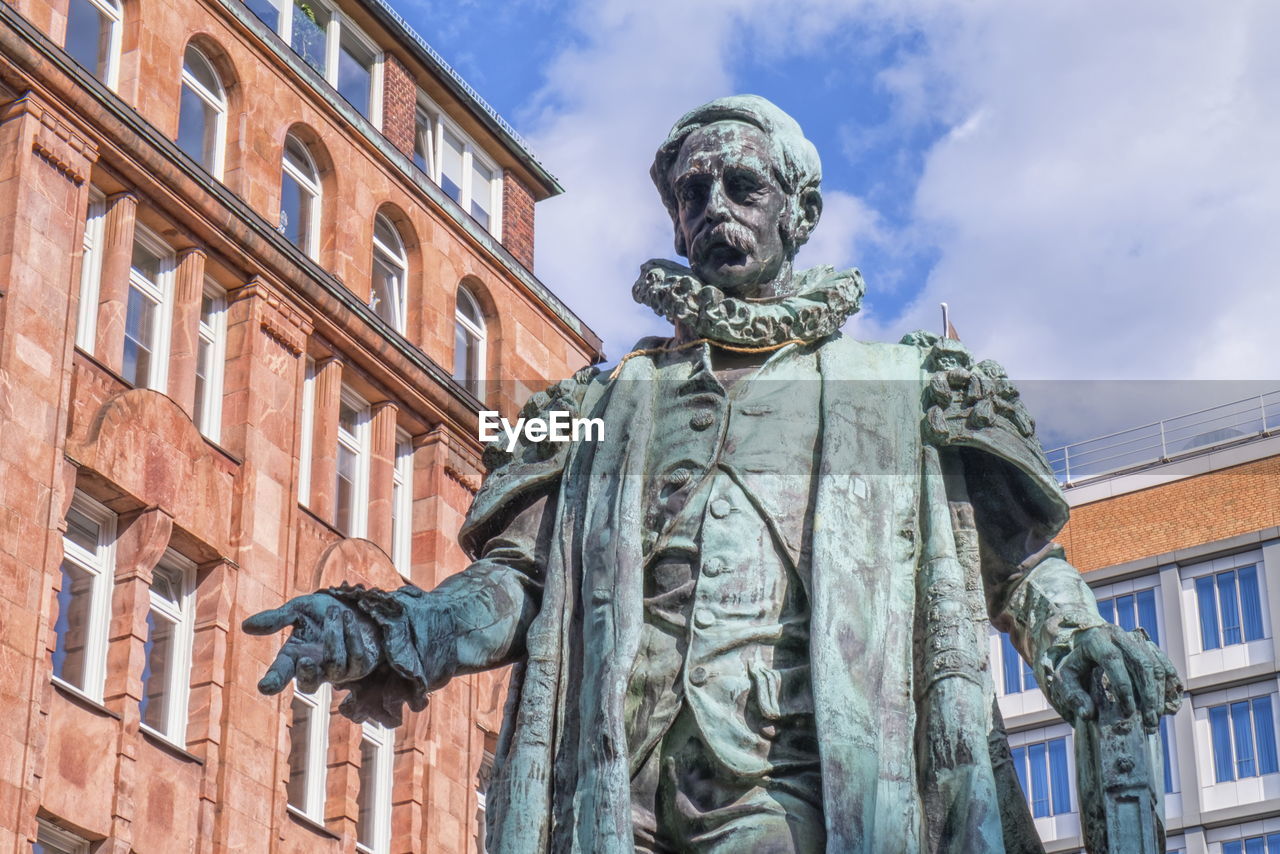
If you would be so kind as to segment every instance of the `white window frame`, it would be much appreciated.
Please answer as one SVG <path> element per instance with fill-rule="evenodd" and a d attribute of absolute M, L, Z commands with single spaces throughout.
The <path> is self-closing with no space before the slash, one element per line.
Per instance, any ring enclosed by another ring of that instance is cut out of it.
<path fill-rule="evenodd" d="M 140 728 L 181 747 L 185 747 L 189 702 L 192 653 L 194 638 L 196 564 L 171 549 L 166 551 L 157 567 L 172 570 L 179 580 L 179 602 L 175 603 L 169 601 L 155 591 L 154 586 L 149 592 L 149 614 L 154 614 L 156 619 L 164 619 L 173 625 L 172 664 L 165 689 L 168 699 L 168 707 L 163 729 L 157 729 L 141 721 Z M 145 696 L 146 688 L 144 683 L 142 690 Z"/>
<path fill-rule="evenodd" d="M 84 688 L 78 687 L 56 675 L 50 676 L 55 683 L 101 704 L 104 689 L 112 591 L 114 586 L 116 528 L 116 515 L 109 509 L 80 491 L 75 491 L 70 507 L 87 517 L 99 527 L 98 544 L 92 553 L 81 548 L 65 535 L 63 539 L 63 561 L 69 561 L 93 576 L 89 609 L 90 621 L 86 631 L 84 658 Z"/>
<path fill-rule="evenodd" d="M 350 530 L 342 533 L 349 538 L 361 538 L 366 536 L 368 519 L 368 495 L 370 460 L 370 405 L 356 393 L 344 385 L 341 391 L 341 402 L 357 411 L 357 420 L 354 433 L 344 430 L 340 416 L 337 420 L 337 440 L 339 448 L 344 447 L 356 455 L 355 482 L 352 497 L 351 520 Z M 334 514 L 335 527 L 338 513 L 338 494 L 337 481 L 340 469 L 335 451 Z"/>
<path fill-rule="evenodd" d="M 151 282 L 137 272 L 131 263 L 129 274 L 129 289 L 137 288 L 144 296 L 152 301 L 157 312 L 154 344 L 152 348 L 150 370 L 145 382 L 134 387 L 148 388 L 164 393 L 166 389 L 169 364 L 173 298 L 173 283 L 176 260 L 174 251 L 155 233 L 139 223 L 135 225 L 133 241 L 140 244 L 159 258 L 158 282 Z M 127 327 L 127 301 L 125 309 Z"/>
<path fill-rule="evenodd" d="M 470 217 L 472 190 L 473 160 L 477 160 L 495 176 L 491 183 L 490 224 L 487 231 L 500 241 L 502 237 L 503 210 L 502 206 L 504 171 L 475 143 L 473 139 L 448 118 L 446 114 L 423 93 L 419 90 L 417 110 L 431 120 L 431 160 L 427 174 L 438 185 L 442 185 L 442 171 L 444 140 L 444 133 L 446 129 L 463 144 L 461 187 L 458 203 Z"/>
<path fill-rule="evenodd" d="M 1280 797 L 1280 772 L 1220 782 L 1216 781 L 1214 760 L 1212 731 L 1209 719 L 1209 708 L 1265 696 L 1271 697 L 1273 723 L 1280 741 L 1280 695 L 1276 677 L 1191 697 L 1196 768 L 1200 782 L 1200 804 L 1202 812 L 1227 807 L 1237 807 L 1244 804 Z M 1234 731 L 1232 737 L 1234 750 Z"/>
<path fill-rule="evenodd" d="M 311 496 L 312 453 L 314 422 L 316 371 L 316 363 L 312 357 L 307 356 L 305 362 L 304 380 L 302 394 L 302 408 L 300 422 L 298 490 L 297 501 L 304 506 L 310 506 Z"/>
<path fill-rule="evenodd" d="M 361 743 L 368 742 L 373 745 L 375 752 L 375 767 L 371 769 L 369 781 L 373 784 L 371 811 L 373 815 L 372 839 L 368 845 L 357 842 L 356 850 L 365 854 L 389 854 L 390 848 L 392 793 L 395 738 L 395 730 L 367 720 L 362 726 Z M 361 763 L 361 786 L 365 783 L 364 774 L 366 770 Z"/>
<path fill-rule="evenodd" d="M 1266 836 L 1280 832 L 1280 815 L 1262 819 L 1258 819 L 1235 825 L 1209 828 L 1204 829 L 1204 838 L 1208 854 L 1221 854 L 1226 843 L 1243 840 L 1259 836 Z M 1172 852 L 1175 845 L 1180 845 L 1183 851 L 1187 846 L 1177 840 L 1169 840 L 1168 846 Z"/>
<path fill-rule="evenodd" d="M 396 290 L 391 296 L 392 305 L 391 324 L 396 332 L 405 333 L 407 308 L 408 258 L 400 231 L 392 220 L 380 212 L 375 218 L 372 240 L 374 258 L 375 262 L 379 261 L 398 271 Z M 389 245 L 378 237 L 378 227 L 381 223 L 397 240 L 397 245 Z M 370 299 L 370 307 L 373 308 L 374 292 L 371 280 Z M 373 268 L 376 278 L 376 262 Z"/>
<path fill-rule="evenodd" d="M 438 184 L 439 180 L 437 151 L 438 151 L 437 129 L 439 122 L 438 113 L 420 92 L 415 106 L 414 143 L 414 158 L 415 166 L 419 140 L 425 140 L 426 151 L 423 160 L 423 171 L 430 179 Z"/>
<path fill-rule="evenodd" d="M 54 850 L 49 854 L 89 854 L 91 844 L 86 840 L 42 818 L 37 818 L 38 829 L 36 843 L 42 846 L 51 846 Z"/>
<path fill-rule="evenodd" d="M 323 215 L 323 196 L 321 174 L 308 145 L 294 134 L 290 133 L 286 135 L 281 152 L 282 175 L 287 174 L 306 192 L 311 194 L 311 214 L 308 229 L 302 250 L 308 257 L 315 259 L 318 254 L 320 228 Z M 306 165 L 310 167 L 314 175 L 307 175 L 291 163 L 288 154 L 289 140 L 294 141 L 306 157 Z M 283 213 L 283 184 L 281 190 L 281 213 Z M 283 233 L 286 227 L 281 223 L 278 229 Z"/>
<path fill-rule="evenodd" d="M 202 296 L 209 298 L 212 304 L 211 322 L 207 322 L 202 312 L 199 318 L 196 357 L 198 366 L 200 345 L 209 346 L 209 370 L 205 377 L 202 393 L 200 421 L 196 426 L 204 436 L 214 442 L 220 441 L 222 398 L 225 367 L 226 323 L 227 302 L 225 290 L 211 280 L 206 280 Z"/>
<path fill-rule="evenodd" d="M 300 701 L 309 708 L 308 742 L 305 746 L 306 755 L 303 805 L 287 803 L 287 808 L 313 822 L 323 825 L 326 795 L 327 761 L 332 685 L 323 682 L 316 692 L 308 694 L 295 687 L 289 710 L 292 715 L 292 700 Z M 291 744 L 291 753 L 295 746 Z"/>
<path fill-rule="evenodd" d="M 413 488 L 414 451 L 412 441 L 408 433 L 398 429 L 396 433 L 395 458 L 393 469 L 392 534 L 392 563 L 404 578 L 408 579 L 411 573 Z"/>
<path fill-rule="evenodd" d="M 1258 663 L 1274 661 L 1273 624 L 1267 597 L 1270 580 L 1261 549 L 1225 556 L 1180 568 L 1182 623 L 1187 659 L 1186 677 L 1191 678 L 1211 674 L 1217 674 Z M 1249 566 L 1257 565 L 1263 635 L 1261 639 L 1203 650 L 1199 601 L 1195 586 L 1196 578 Z"/>
<path fill-rule="evenodd" d="M 194 44 L 189 43 L 184 50 L 181 78 L 181 86 L 190 88 L 192 92 L 214 110 L 214 144 L 213 163 L 207 164 L 210 174 L 221 181 L 225 164 L 225 157 L 228 105 L 224 85 L 215 65 L 211 62 L 207 54 Z M 194 51 L 206 65 L 218 83 L 219 91 L 215 92 L 208 89 L 188 68 L 186 56 L 187 51 Z"/>
<path fill-rule="evenodd" d="M 1043 727 L 1008 733 L 1008 742 L 1010 750 L 1065 737 L 1065 752 L 1068 765 L 1067 772 L 1072 811 L 1033 819 L 1038 835 L 1047 842 L 1080 835 L 1080 809 L 1074 740 L 1075 736 L 1071 726 L 1065 723 L 1057 723 Z"/>
<path fill-rule="evenodd" d="M 118 86 L 119 70 L 122 48 L 123 14 L 123 3 L 116 0 L 86 0 L 108 18 L 111 31 L 107 57 L 105 78 L 101 82 L 115 92 Z M 64 49 L 70 30 L 69 10 L 63 40 Z M 86 69 L 96 78 L 96 70 Z"/>
<path fill-rule="evenodd" d="M 482 402 L 485 398 L 485 379 L 487 368 L 487 325 L 478 325 L 462 311 L 461 304 L 465 299 L 474 309 L 483 322 L 484 315 L 480 305 L 471 290 L 461 283 L 455 291 L 455 324 L 460 324 L 466 332 L 474 338 L 478 346 L 479 356 L 477 361 L 476 396 Z M 456 368 L 458 354 L 454 353 L 454 363 Z"/>
<path fill-rule="evenodd" d="M 93 354 L 96 342 L 96 326 L 100 288 L 106 208 L 106 195 L 97 188 L 90 186 L 85 220 L 76 342 L 76 346 L 86 353 Z"/>

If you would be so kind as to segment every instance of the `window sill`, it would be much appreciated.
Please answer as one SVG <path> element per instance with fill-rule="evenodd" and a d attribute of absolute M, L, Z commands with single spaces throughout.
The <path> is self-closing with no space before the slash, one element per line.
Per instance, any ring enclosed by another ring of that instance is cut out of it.
<path fill-rule="evenodd" d="M 63 695 L 78 705 L 90 711 L 118 720 L 122 720 L 122 716 L 104 705 L 99 701 L 90 697 L 82 691 L 53 675 L 51 679 L 52 685 Z"/>
<path fill-rule="evenodd" d="M 286 804 L 286 813 L 296 822 L 307 828 L 328 838 L 338 840 L 342 838 L 339 835 L 330 830 L 322 823 L 307 815 L 291 804 Z"/>
<path fill-rule="evenodd" d="M 159 748 L 185 761 L 204 766 L 204 760 L 171 740 L 161 733 L 144 724 L 140 724 L 139 730 L 147 740 Z"/>

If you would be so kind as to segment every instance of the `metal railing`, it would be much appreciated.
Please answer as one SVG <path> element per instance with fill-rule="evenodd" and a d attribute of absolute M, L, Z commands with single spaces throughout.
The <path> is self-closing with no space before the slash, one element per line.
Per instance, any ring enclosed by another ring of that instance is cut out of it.
<path fill-rule="evenodd" d="M 1206 451 L 1215 448 L 1269 435 L 1280 428 L 1280 388 L 1270 392 L 1052 449 L 1046 455 L 1059 481 L 1068 486 Z"/>

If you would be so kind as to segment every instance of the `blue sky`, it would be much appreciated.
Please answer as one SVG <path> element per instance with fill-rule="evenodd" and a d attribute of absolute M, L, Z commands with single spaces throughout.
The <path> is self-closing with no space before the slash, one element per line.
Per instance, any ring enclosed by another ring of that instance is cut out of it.
<path fill-rule="evenodd" d="M 938 301 L 948 300 L 963 338 L 976 353 L 997 358 L 1042 398 L 1033 409 L 1064 437 L 1171 415 L 1256 389 L 1226 382 L 1251 380 L 1278 386 L 1276 331 L 1280 321 L 1280 66 L 1280 5 L 1261 0 L 1212 3 L 1088 0 L 1031 4 L 1002 0 L 652 0 L 582 0 L 578 2 L 397 0 L 407 19 L 522 133 L 567 191 L 538 207 L 537 274 L 602 335 L 612 358 L 664 325 L 630 301 L 629 287 L 642 260 L 672 254 L 669 223 L 646 174 L 651 152 L 680 113 L 714 96 L 749 91 L 769 97 L 798 119 L 823 156 L 825 212 L 801 263 L 860 267 L 869 285 L 864 311 L 849 327 L 859 337 L 894 341 L 909 329 L 938 327 Z M 1067 380 L 1105 380 L 1111 393 L 1083 392 Z"/>

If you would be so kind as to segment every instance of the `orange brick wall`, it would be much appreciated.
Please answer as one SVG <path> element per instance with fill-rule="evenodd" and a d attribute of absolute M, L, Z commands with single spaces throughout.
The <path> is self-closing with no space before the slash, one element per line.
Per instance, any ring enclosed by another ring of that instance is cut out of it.
<path fill-rule="evenodd" d="M 503 243 L 514 256 L 529 270 L 534 270 L 534 201 L 528 189 L 511 172 L 504 175 L 503 200 Z"/>
<path fill-rule="evenodd" d="M 385 53 L 383 64 L 384 84 L 382 110 L 382 133 L 402 152 L 411 158 L 414 152 L 415 118 L 417 97 L 414 80 L 407 68 L 394 54 Z"/>
<path fill-rule="evenodd" d="M 1072 509 L 1070 521 L 1058 538 L 1071 562 L 1083 572 L 1182 549 L 1280 524 L 1280 457 L 1272 457 L 1079 506 Z"/>

